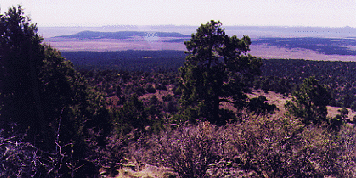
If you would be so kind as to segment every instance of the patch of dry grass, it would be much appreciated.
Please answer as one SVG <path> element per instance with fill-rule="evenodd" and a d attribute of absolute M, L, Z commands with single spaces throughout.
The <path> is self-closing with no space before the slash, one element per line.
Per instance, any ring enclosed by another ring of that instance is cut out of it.
<path fill-rule="evenodd" d="M 340 108 L 328 106 L 327 107 L 328 113 L 327 117 L 331 117 L 334 118 L 337 114 L 341 114 L 336 110 L 341 109 L 343 108 Z M 349 112 L 348 114 L 348 118 L 353 121 L 353 118 L 356 114 L 356 112 L 349 108 L 347 108 Z"/>
<path fill-rule="evenodd" d="M 287 101 L 292 99 L 291 97 L 287 97 L 275 92 L 271 91 L 270 91 L 267 93 L 261 90 L 256 90 L 251 93 L 252 94 L 247 94 L 249 98 L 251 98 L 261 96 L 265 96 L 270 104 L 275 104 L 278 109 L 281 110 L 278 112 L 283 113 L 287 112 L 286 111 L 284 106 L 286 102 Z"/>
<path fill-rule="evenodd" d="M 163 167 L 158 167 L 148 164 L 142 164 L 140 165 L 136 162 L 130 162 L 129 164 L 125 164 L 124 163 L 123 168 L 117 170 L 118 174 L 113 177 L 107 175 L 103 177 L 110 178 L 161 178 L 176 177 L 179 175 L 170 169 Z"/>
<path fill-rule="evenodd" d="M 256 90 L 251 93 L 253 94 L 248 94 L 248 97 L 253 98 L 251 97 L 265 96 L 269 102 L 271 104 L 275 104 L 280 111 L 276 111 L 276 113 L 282 114 L 286 113 L 286 110 L 284 106 L 286 102 L 287 101 L 292 99 L 293 98 L 289 96 L 287 97 L 275 92 L 271 91 L 270 91 L 267 93 L 266 93 L 261 90 Z M 328 106 L 327 107 L 328 114 L 327 117 L 332 118 L 336 117 L 337 114 L 341 114 L 336 110 L 343 108 Z M 356 112 L 351 110 L 350 108 L 347 108 L 349 112 L 348 117 L 349 119 L 353 120 L 353 118 L 356 114 Z"/>
<path fill-rule="evenodd" d="M 173 173 L 173 171 L 169 169 L 162 167 L 158 167 L 147 164 L 145 164 L 143 169 L 138 171 L 135 171 L 131 169 L 127 168 L 122 168 L 124 169 L 119 170 L 119 174 L 115 177 L 118 178 L 155 178 L 162 177 L 160 178 L 169 177 L 169 175 L 178 175 L 175 173 Z"/>
<path fill-rule="evenodd" d="M 157 97 L 158 101 L 163 102 L 163 101 L 162 97 L 164 96 L 173 95 L 171 96 L 175 95 L 173 93 L 173 85 L 167 85 L 166 88 L 167 86 L 167 91 L 161 90 L 156 90 L 156 93 L 147 93 L 142 96 L 139 97 L 139 99 L 144 101 L 145 100 L 149 100 L 154 94 Z M 152 84 L 153 87 L 155 87 L 155 84 Z"/>

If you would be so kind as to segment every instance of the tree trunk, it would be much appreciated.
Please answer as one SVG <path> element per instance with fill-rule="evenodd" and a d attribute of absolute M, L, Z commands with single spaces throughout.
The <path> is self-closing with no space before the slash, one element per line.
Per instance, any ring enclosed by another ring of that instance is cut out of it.
<path fill-rule="evenodd" d="M 213 98 L 213 117 L 216 122 L 215 124 L 216 124 L 220 125 L 221 123 L 221 118 L 219 118 L 219 97 L 216 93 L 215 96 Z"/>

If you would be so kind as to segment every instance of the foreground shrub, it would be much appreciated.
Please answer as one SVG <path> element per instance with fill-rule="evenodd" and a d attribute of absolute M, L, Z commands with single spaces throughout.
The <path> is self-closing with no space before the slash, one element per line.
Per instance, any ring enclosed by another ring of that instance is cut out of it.
<path fill-rule="evenodd" d="M 155 136 L 151 136 L 151 139 L 144 143 L 138 143 L 135 154 L 133 153 L 136 159 L 145 158 L 141 160 L 157 166 L 162 166 L 171 168 L 182 177 L 206 177 L 209 164 L 215 162 L 218 158 L 219 149 L 220 145 L 218 140 L 216 128 L 207 122 L 199 124 L 198 126 L 192 126 L 182 127 L 175 130 L 167 131 L 163 132 L 159 135 Z"/>
<path fill-rule="evenodd" d="M 155 88 L 151 85 L 150 84 L 146 87 L 146 91 L 149 93 L 156 93 L 156 88 Z"/>
<path fill-rule="evenodd" d="M 338 161 L 339 153 L 338 151 L 341 147 L 335 139 L 334 135 L 321 127 L 313 126 L 306 126 L 299 120 L 288 118 L 275 119 L 263 118 L 249 119 L 237 124 L 229 125 L 226 129 L 225 135 L 227 138 L 226 143 L 227 154 L 224 156 L 238 167 L 248 172 L 253 172 L 256 176 L 279 177 L 320 177 L 328 175 L 339 176 L 343 174 L 342 168 Z"/>
<path fill-rule="evenodd" d="M 337 142 L 340 146 L 338 151 L 340 155 L 338 158 L 338 163 L 342 166 L 343 174 L 346 177 L 356 177 L 356 132 L 355 125 L 348 124 L 344 124 L 346 125 L 343 125 L 338 133 Z"/>
<path fill-rule="evenodd" d="M 98 173 L 94 164 L 95 162 L 89 158 L 85 159 L 79 159 L 75 158 L 73 144 L 71 143 L 61 146 L 58 143 L 56 151 L 50 152 L 43 151 L 32 144 L 28 142 L 24 142 L 23 140 L 24 135 L 13 133 L 11 137 L 5 137 L 4 138 L 0 130 L 0 177 L 97 177 Z"/>
<path fill-rule="evenodd" d="M 40 163 L 37 157 L 37 149 L 31 144 L 27 142 L 22 142 L 14 136 L 9 138 L 5 138 L 1 136 L 0 137 L 0 177 L 29 177 L 34 176 L 37 172 L 39 164 Z"/>
<path fill-rule="evenodd" d="M 326 176 L 341 177 L 355 177 L 355 140 L 356 132 L 353 125 L 344 125 L 339 132 L 327 130 L 324 126 L 308 125 L 303 124 L 302 121 L 294 118 L 265 118 L 248 116 L 239 123 L 229 124 L 220 127 L 211 125 L 207 122 L 178 128 L 173 130 L 163 132 L 156 136 L 152 136 L 141 139 L 130 147 L 130 155 L 140 162 L 144 162 L 158 166 L 162 166 L 170 168 L 176 172 L 182 177 L 295 177 L 322 177 Z"/>

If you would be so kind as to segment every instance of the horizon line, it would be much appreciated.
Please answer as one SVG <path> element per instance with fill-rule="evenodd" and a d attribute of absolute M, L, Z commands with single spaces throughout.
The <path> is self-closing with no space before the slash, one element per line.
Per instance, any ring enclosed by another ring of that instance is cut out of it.
<path fill-rule="evenodd" d="M 192 25 L 176 25 L 172 24 L 152 25 L 131 25 L 127 24 L 111 25 L 94 26 L 86 25 L 58 25 L 50 26 L 44 25 L 42 26 L 38 24 L 37 25 L 38 28 L 103 28 L 107 27 L 111 28 L 128 27 L 161 27 L 159 26 L 166 27 L 187 27 L 196 28 L 200 26 Z M 271 25 L 272 26 L 266 25 L 222 25 L 222 27 L 250 27 L 269 28 L 322 28 L 341 29 L 356 29 L 356 27 L 346 26 L 340 27 L 320 26 L 291 26 L 283 25 L 285 26 Z"/>

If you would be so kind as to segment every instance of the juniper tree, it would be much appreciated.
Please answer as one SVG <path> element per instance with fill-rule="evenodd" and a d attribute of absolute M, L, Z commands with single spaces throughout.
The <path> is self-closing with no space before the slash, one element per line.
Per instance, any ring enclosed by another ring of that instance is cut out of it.
<path fill-rule="evenodd" d="M 219 109 L 220 101 L 226 101 L 225 98 L 231 97 L 230 102 L 234 103 L 234 106 L 239 109 L 246 106 L 248 99 L 245 94 L 249 89 L 248 84 L 252 82 L 255 75 L 260 75 L 261 59 L 254 57 L 246 53 L 250 50 L 251 40 L 248 36 L 244 36 L 240 39 L 235 36 L 227 36 L 221 26 L 221 22 L 217 22 L 213 21 L 201 25 L 198 29 L 196 33 L 191 35 L 191 39 L 184 42 L 188 55 L 185 60 L 184 66 L 180 68 L 182 96 L 181 103 L 184 109 L 195 113 L 198 117 L 206 119 L 213 123 L 220 124 L 224 124 L 223 112 Z"/>
<path fill-rule="evenodd" d="M 83 166 L 82 162 L 88 160 L 88 157 L 92 152 L 89 147 L 89 142 L 98 142 L 98 145 L 105 145 L 105 138 L 110 132 L 110 117 L 104 102 L 104 98 L 90 89 L 85 78 L 76 71 L 72 63 L 61 56 L 60 52 L 43 43 L 42 45 L 43 38 L 38 35 L 36 24 L 33 24 L 29 18 L 25 17 L 22 6 L 10 8 L 8 12 L 0 15 L 0 132 L 7 137 L 13 136 L 14 132 L 25 135 L 23 141 L 31 143 L 34 146 L 44 153 L 58 153 L 62 151 L 59 155 L 63 156 L 61 160 L 57 165 L 65 165 L 59 166 L 58 175 L 68 172 L 77 172 L 84 169 L 75 166 L 74 162 L 79 163 Z M 71 164 L 73 169 L 66 167 Z"/>
<path fill-rule="evenodd" d="M 285 106 L 291 114 L 297 117 L 302 118 L 305 124 L 309 124 L 313 123 L 315 124 L 319 124 L 326 121 L 327 111 L 326 107 L 329 103 L 331 99 L 331 95 L 325 87 L 319 84 L 317 80 L 313 76 L 308 78 L 304 79 L 303 84 L 301 84 L 300 89 L 294 92 L 292 101 L 287 101 Z"/>

